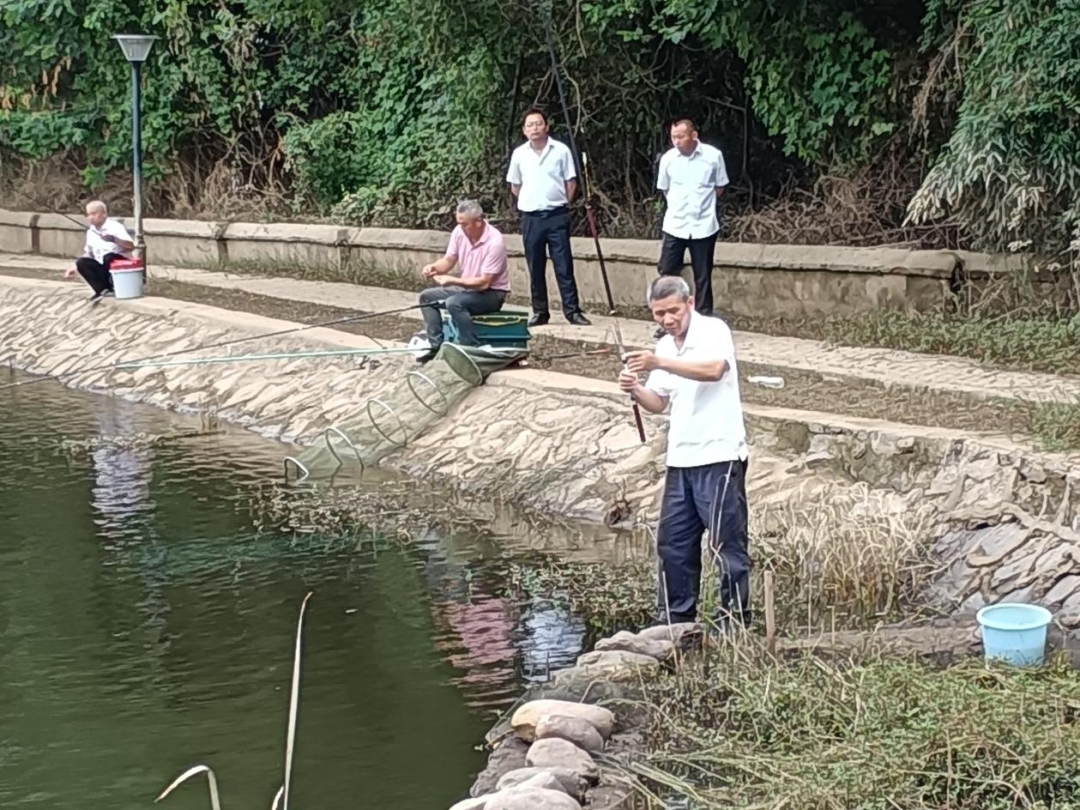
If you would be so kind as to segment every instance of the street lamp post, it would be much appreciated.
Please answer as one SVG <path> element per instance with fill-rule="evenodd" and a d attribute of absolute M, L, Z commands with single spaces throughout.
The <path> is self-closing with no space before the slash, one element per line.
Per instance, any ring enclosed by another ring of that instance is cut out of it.
<path fill-rule="evenodd" d="M 131 34 L 131 35 L 114 35 L 131 66 L 132 74 L 133 177 L 134 189 L 135 255 L 144 262 L 144 279 L 145 277 L 145 247 L 142 222 L 142 159 L 141 136 L 141 68 L 148 56 L 153 44 L 157 37 L 152 35 Z"/>

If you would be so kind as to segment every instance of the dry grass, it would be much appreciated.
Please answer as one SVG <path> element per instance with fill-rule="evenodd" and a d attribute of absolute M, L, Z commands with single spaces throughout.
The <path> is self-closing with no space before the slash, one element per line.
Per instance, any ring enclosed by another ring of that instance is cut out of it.
<path fill-rule="evenodd" d="M 902 510 L 895 496 L 855 485 L 849 489 L 826 491 L 809 500 L 758 510 L 751 517 L 751 553 L 755 563 L 752 585 L 756 632 L 763 630 L 762 581 L 764 570 L 775 573 L 778 631 L 796 637 L 822 631 L 869 628 L 916 614 L 926 609 L 922 594 L 938 567 L 931 555 L 931 515 L 928 509 Z M 596 631 L 605 633 L 639 627 L 655 615 L 656 571 L 650 563 L 612 571 L 608 566 L 548 560 L 510 565 L 506 581 L 510 594 L 546 597 L 586 617 Z M 700 614 L 709 616 L 717 614 L 716 587 L 703 584 Z M 707 551 L 704 555 L 703 583 L 716 583 L 716 566 Z"/>
<path fill-rule="evenodd" d="M 929 507 L 909 509 L 896 495 L 859 485 L 848 488 L 828 490 L 808 502 L 771 507 L 755 515 L 753 549 L 759 579 L 764 570 L 775 571 L 779 629 L 801 634 L 824 630 L 866 627 L 907 616 L 922 604 L 920 595 L 939 567 L 930 554 L 933 511 Z"/>

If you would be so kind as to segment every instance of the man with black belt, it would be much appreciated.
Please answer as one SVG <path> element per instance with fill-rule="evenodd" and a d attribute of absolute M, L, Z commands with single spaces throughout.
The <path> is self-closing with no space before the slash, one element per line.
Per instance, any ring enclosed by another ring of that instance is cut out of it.
<path fill-rule="evenodd" d="M 564 315 L 571 324 L 586 326 L 591 324 L 580 308 L 571 252 L 569 204 L 577 190 L 577 177 L 572 154 L 566 145 L 549 136 L 547 119 L 543 112 L 532 108 L 524 117 L 523 132 L 528 141 L 514 150 L 507 177 L 521 214 L 521 225 L 526 261 L 530 272 L 532 311 L 529 327 L 546 325 L 550 319 L 546 274 L 547 256 L 549 252 L 558 284 Z"/>
<path fill-rule="evenodd" d="M 87 204 L 85 211 L 89 227 L 86 233 L 84 255 L 76 260 L 75 265 L 65 272 L 64 278 L 73 278 L 77 272 L 94 291 L 90 303 L 96 303 L 105 296 L 113 294 L 113 283 L 110 271 L 110 264 L 117 258 L 130 258 L 135 246 L 131 236 L 120 222 L 109 219 L 106 204 L 98 199 Z"/>
<path fill-rule="evenodd" d="M 675 121 L 671 129 L 672 148 L 661 157 L 656 188 L 664 193 L 667 201 L 667 210 L 663 221 L 661 254 L 658 269 L 660 275 L 681 275 L 685 252 L 689 250 L 694 278 L 694 296 L 697 311 L 704 315 L 713 315 L 712 274 L 716 242 L 720 226 L 717 214 L 717 203 L 729 181 L 723 156 L 719 149 L 699 141 L 695 124 L 689 118 Z M 660 339 L 664 330 L 658 330 L 656 336 Z"/>
<path fill-rule="evenodd" d="M 708 529 L 711 553 L 719 572 L 720 621 L 725 627 L 731 619 L 747 626 L 750 622 L 748 511 L 745 483 L 748 455 L 732 333 L 724 321 L 697 313 L 686 281 L 679 277 L 662 276 L 653 282 L 647 299 L 654 318 L 666 333 L 654 350 L 628 353 L 619 386 L 649 412 L 660 413 L 671 406 L 665 481 L 657 538 L 660 572 L 657 615 L 661 622 L 691 622 L 697 619 L 701 566 L 701 537 Z M 637 375 L 649 373 L 643 386 Z"/>

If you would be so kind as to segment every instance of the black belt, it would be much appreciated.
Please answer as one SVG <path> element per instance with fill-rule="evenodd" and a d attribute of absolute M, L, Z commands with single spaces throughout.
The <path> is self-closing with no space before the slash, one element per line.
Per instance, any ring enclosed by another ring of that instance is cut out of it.
<path fill-rule="evenodd" d="M 537 211 L 524 211 L 520 212 L 522 216 L 524 216 L 543 219 L 568 213 L 569 209 L 568 206 L 559 206 L 561 207 Z"/>

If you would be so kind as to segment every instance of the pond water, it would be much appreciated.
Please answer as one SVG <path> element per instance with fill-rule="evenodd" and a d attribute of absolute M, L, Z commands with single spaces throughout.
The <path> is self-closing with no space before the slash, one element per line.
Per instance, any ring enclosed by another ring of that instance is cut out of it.
<path fill-rule="evenodd" d="M 251 510 L 257 487 L 280 477 L 283 446 L 239 431 L 125 447 L 110 442 L 75 453 L 61 442 L 194 430 L 198 421 L 107 397 L 77 393 L 48 382 L 0 391 L 0 673 L 0 806 L 7 808 L 145 808 L 173 778 L 192 764 L 207 763 L 217 772 L 225 808 L 266 808 L 280 785 L 296 620 L 303 594 L 313 591 L 304 634 L 304 675 L 292 794 L 294 807 L 439 810 L 462 798 L 485 757 L 476 747 L 495 718 L 518 695 L 523 680 L 570 661 L 580 652 L 586 635 L 583 621 L 549 605 L 514 605 L 502 595 L 491 564 L 505 552 L 499 537 L 430 533 L 407 547 L 256 529 Z M 192 781 L 164 801 L 165 808 L 208 808 L 205 782 Z M 516 531 L 515 542 L 529 544 L 528 532 Z"/>

